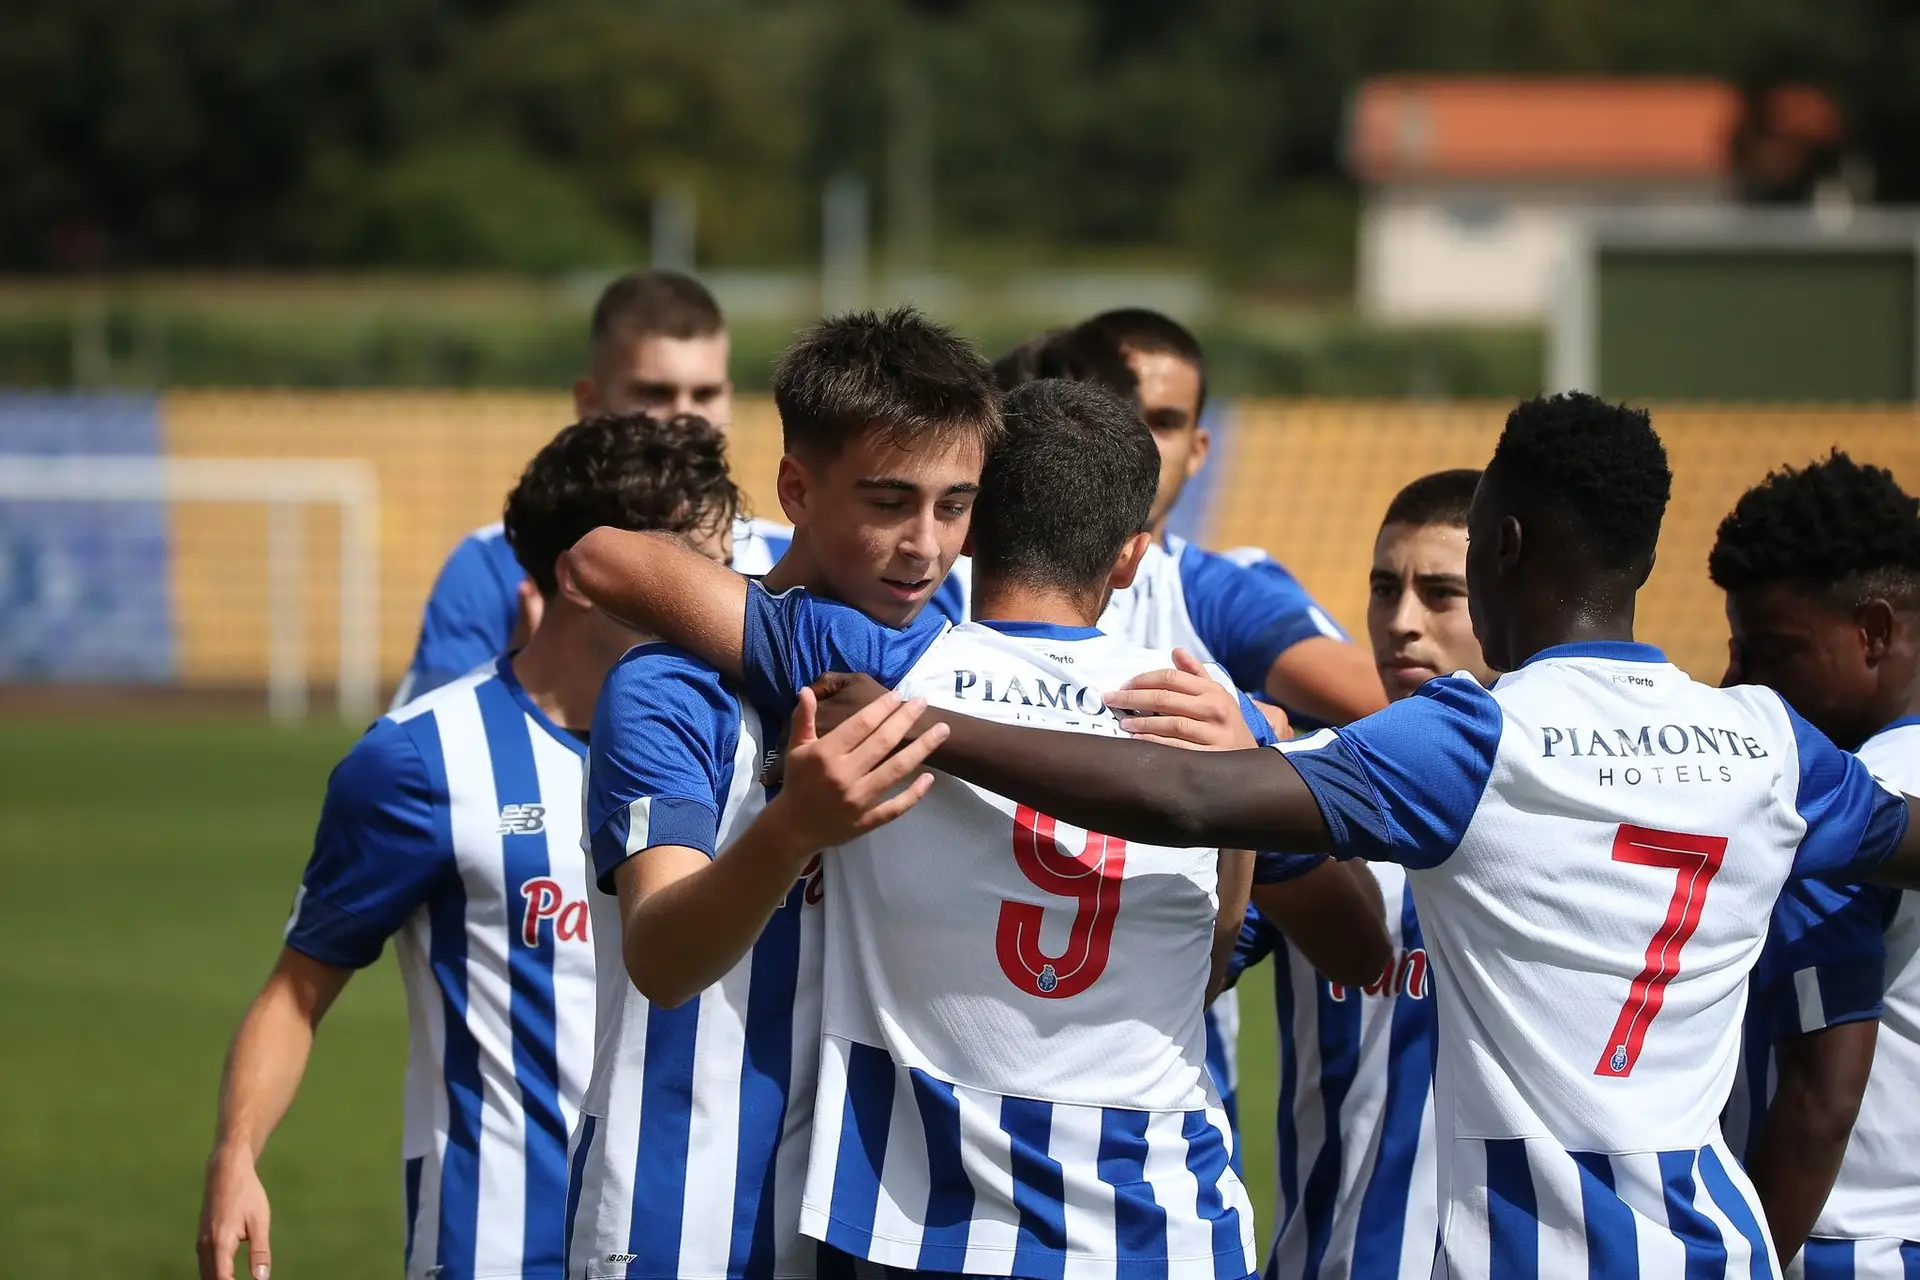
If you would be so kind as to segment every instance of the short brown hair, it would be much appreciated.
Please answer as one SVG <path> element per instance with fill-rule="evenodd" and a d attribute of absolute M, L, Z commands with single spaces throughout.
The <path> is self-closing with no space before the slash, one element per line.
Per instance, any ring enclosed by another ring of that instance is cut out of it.
<path fill-rule="evenodd" d="M 708 337 L 724 330 L 723 316 L 712 294 L 694 278 L 675 271 L 656 269 L 627 273 L 605 287 L 594 308 L 590 333 L 595 346 L 616 337 L 632 340 L 653 336 L 682 339 Z"/>
<path fill-rule="evenodd" d="M 643 414 L 592 417 L 567 427 L 537 453 L 506 500 L 503 519 L 506 538 L 520 564 L 545 596 L 556 588 L 555 564 L 560 556 L 589 531 L 600 526 L 694 534 L 710 534 L 739 515 L 744 501 L 728 472 L 723 434 L 703 417 L 683 414 L 664 420 Z"/>
<path fill-rule="evenodd" d="M 863 311 L 825 319 L 803 334 L 783 356 L 774 374 L 773 393 L 781 420 L 785 450 L 833 457 L 870 429 L 895 443 L 908 444 L 925 439 L 974 439 L 988 449 L 1001 431 L 1000 396 L 986 362 L 969 344 L 909 306 L 882 313 Z"/>

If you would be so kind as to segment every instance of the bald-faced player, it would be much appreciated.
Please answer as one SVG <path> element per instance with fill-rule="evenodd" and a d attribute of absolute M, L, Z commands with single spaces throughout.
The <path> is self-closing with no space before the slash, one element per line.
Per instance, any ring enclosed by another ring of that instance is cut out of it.
<path fill-rule="evenodd" d="M 947 726 L 934 766 L 1057 817 L 1128 839 L 1338 853 L 1407 867 L 1442 1008 L 1435 1100 L 1441 1269 L 1451 1276 L 1777 1276 L 1780 1270 L 1753 1190 L 1719 1132 L 1719 1112 L 1738 1065 L 1744 992 L 1785 883 L 1803 877 L 1920 886 L 1920 839 L 1909 798 L 1886 788 L 1768 689 L 1704 687 L 1633 638 L 1634 603 L 1651 567 L 1672 476 L 1647 414 L 1572 393 L 1522 404 L 1511 415 L 1469 512 L 1468 603 L 1488 666 L 1504 673 L 1490 691 L 1469 678 L 1442 677 L 1373 717 L 1268 751 L 1206 753 L 1043 732 L 930 711 L 921 723 Z M 855 678 L 829 721 L 879 694 Z"/>

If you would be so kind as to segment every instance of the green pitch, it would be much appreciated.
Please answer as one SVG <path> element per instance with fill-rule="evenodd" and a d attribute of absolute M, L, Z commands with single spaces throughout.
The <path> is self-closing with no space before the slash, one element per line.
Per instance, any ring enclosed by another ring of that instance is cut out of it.
<path fill-rule="evenodd" d="M 254 723 L 85 720 L 0 723 L 0 1098 L 0 1240 L 5 1240 L 7 1274 L 49 1280 L 107 1275 L 130 1278 L 191 1277 L 202 1170 L 210 1142 L 219 1069 L 231 1031 L 272 962 L 330 767 L 355 735 L 334 726 L 285 732 Z M 323 1025 L 304 1090 L 261 1165 L 273 1212 L 275 1274 L 286 1277 L 397 1276 L 402 1246 L 398 1149 L 406 1024 L 400 984 L 389 958 L 353 982 Z M 1271 1194 L 1273 1038 L 1264 966 L 1243 990 L 1242 1115 L 1248 1173 L 1264 1243 Z"/>

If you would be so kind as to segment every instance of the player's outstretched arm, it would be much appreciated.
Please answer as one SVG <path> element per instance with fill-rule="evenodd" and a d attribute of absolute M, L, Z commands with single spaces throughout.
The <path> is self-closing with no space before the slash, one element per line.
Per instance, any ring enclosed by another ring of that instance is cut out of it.
<path fill-rule="evenodd" d="M 913 775 L 943 740 L 942 732 L 925 733 L 899 751 L 925 704 L 887 695 L 822 737 L 816 733 L 814 693 L 803 688 L 793 718 L 782 790 L 732 844 L 710 859 L 700 849 L 656 846 L 622 862 L 615 872 L 622 913 L 622 952 L 631 981 L 650 1001 L 670 1008 L 685 1002 L 719 980 L 745 957 L 812 857 L 896 819 L 918 803 L 933 784 L 932 774 Z"/>
<path fill-rule="evenodd" d="M 1780 1262 L 1784 1267 L 1800 1252 L 1831 1191 L 1848 1145 L 1873 1060 L 1879 1023 L 1875 1018 L 1836 1025 L 1782 1040 L 1776 1045 L 1777 1087 L 1753 1140 L 1746 1167 L 1760 1199 Z"/>
<path fill-rule="evenodd" d="M 1328 852 L 1332 840 L 1317 803 L 1293 766 L 1275 750 L 1201 752 L 1088 735 L 995 724 L 944 711 L 930 711 L 921 717 L 916 734 L 943 725 L 950 736 L 929 761 L 936 767 L 1072 825 L 1139 842 L 1183 847 L 1206 846 Z M 870 677 L 833 678 L 835 721 L 887 692 Z"/>
<path fill-rule="evenodd" d="M 1318 971 L 1339 984 L 1360 987 L 1378 981 L 1395 956 L 1386 930 L 1383 903 L 1377 880 L 1358 862 L 1345 864 L 1325 863 L 1294 879 L 1253 886 L 1252 901 L 1262 914 L 1289 939 Z"/>
<path fill-rule="evenodd" d="M 586 534 L 560 561 L 557 567 L 561 590 L 574 589 L 594 606 L 631 627 L 689 651 L 736 681 L 743 676 L 747 579 L 698 552 L 677 535 L 657 532 L 636 532 L 603 527 Z"/>
<path fill-rule="evenodd" d="M 266 1280 L 271 1260 L 268 1198 L 256 1170 L 258 1158 L 295 1097 L 306 1068 L 318 1024 L 351 977 L 352 970 L 325 964 L 287 947 L 244 1018 L 231 1045 L 222 1082 L 214 1148 L 208 1163 L 197 1245 L 201 1280 L 235 1280 L 235 1255 L 241 1241 L 248 1243 L 249 1274 L 256 1280 Z"/>

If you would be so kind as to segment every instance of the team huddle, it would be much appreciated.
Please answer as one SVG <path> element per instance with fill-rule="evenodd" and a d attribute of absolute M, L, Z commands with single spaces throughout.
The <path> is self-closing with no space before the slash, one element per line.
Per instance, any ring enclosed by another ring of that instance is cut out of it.
<path fill-rule="evenodd" d="M 272 1255 L 257 1158 L 296 1094 L 321 1019 L 350 978 L 393 940 L 411 1011 L 402 1168 L 408 1277 L 756 1280 L 901 1274 L 1187 1280 L 1458 1277 L 1920 1276 L 1920 909 L 1920 843 L 1905 791 L 1920 790 L 1920 502 L 1846 454 L 1765 477 L 1725 519 L 1708 570 L 1727 597 L 1732 659 L 1720 688 L 1696 684 L 1632 631 L 1673 479 L 1647 414 L 1574 393 L 1518 405 L 1485 469 L 1413 477 L 1385 511 L 1372 553 L 1367 653 L 1264 551 L 1208 552 L 1167 533 L 1168 515 L 1207 459 L 1205 355 L 1178 323 L 1142 309 L 1108 312 L 986 362 L 947 330 L 908 310 L 827 318 L 796 340 L 775 371 L 782 526 L 750 519 L 725 461 L 727 334 L 711 297 L 686 276 L 650 271 L 616 281 L 598 303 L 577 417 L 531 460 L 494 527 L 471 534 L 441 571 L 402 693 L 333 772 L 280 957 L 230 1050 L 200 1231 L 202 1275 L 266 1278 Z M 1262 961 L 1274 965 L 1279 1078 L 1235 1080 L 1236 980 Z M 1238 1175 L 1236 1094 L 1250 1087 L 1278 1096 L 1277 1204 L 1255 1209 Z"/>

